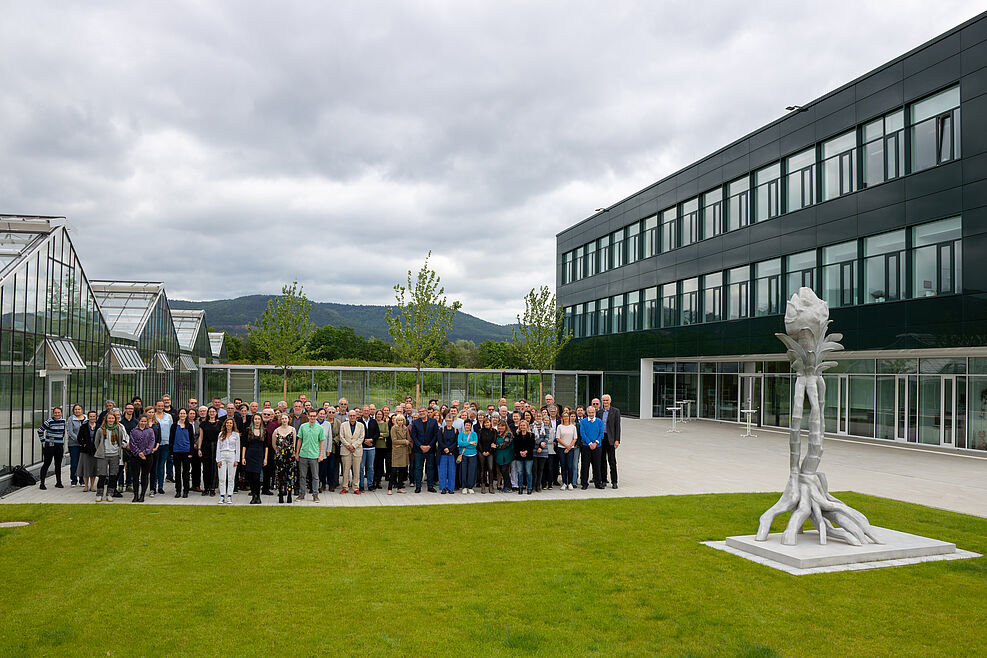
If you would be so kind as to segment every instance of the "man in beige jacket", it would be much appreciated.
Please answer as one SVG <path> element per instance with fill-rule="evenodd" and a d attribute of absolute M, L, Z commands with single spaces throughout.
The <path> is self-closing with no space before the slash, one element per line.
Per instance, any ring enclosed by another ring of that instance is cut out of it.
<path fill-rule="evenodd" d="M 340 429 L 340 454 L 342 466 L 341 494 L 347 493 L 348 489 L 352 488 L 354 494 L 360 494 L 359 485 L 359 471 L 362 458 L 362 446 L 365 434 L 365 427 L 363 423 L 357 421 L 357 412 L 349 409 L 347 421 L 342 423 Z"/>

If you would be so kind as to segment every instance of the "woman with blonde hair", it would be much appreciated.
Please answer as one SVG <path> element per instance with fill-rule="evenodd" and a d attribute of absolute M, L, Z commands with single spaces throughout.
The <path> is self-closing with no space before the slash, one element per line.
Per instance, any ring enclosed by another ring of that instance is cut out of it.
<path fill-rule="evenodd" d="M 216 449 L 216 461 L 218 474 L 220 498 L 219 503 L 232 504 L 232 493 L 235 483 L 236 464 L 240 461 L 240 435 L 236 427 L 235 419 L 228 414 L 223 420 Z"/>
<path fill-rule="evenodd" d="M 272 432 L 272 441 L 274 449 L 276 470 L 275 477 L 278 491 L 279 503 L 284 503 L 287 495 L 287 503 L 291 503 L 295 482 L 296 466 L 295 451 L 296 435 L 289 415 L 285 413 L 280 416 L 280 425 Z"/>
<path fill-rule="evenodd" d="M 112 497 L 116 492 L 116 485 L 121 453 L 127 436 L 123 427 L 119 422 L 118 411 L 114 409 L 106 413 L 102 424 L 95 433 L 95 450 L 96 468 L 98 475 L 96 502 L 104 500 L 111 503 Z M 106 491 L 109 485 L 110 492 Z"/>
<path fill-rule="evenodd" d="M 407 493 L 403 487 L 405 479 L 407 478 L 411 447 L 412 443 L 409 429 L 406 424 L 406 419 L 403 413 L 397 413 L 394 417 L 394 423 L 390 430 L 390 441 L 391 445 L 390 466 L 388 473 L 388 495 L 392 494 L 395 486 L 399 494 Z"/>

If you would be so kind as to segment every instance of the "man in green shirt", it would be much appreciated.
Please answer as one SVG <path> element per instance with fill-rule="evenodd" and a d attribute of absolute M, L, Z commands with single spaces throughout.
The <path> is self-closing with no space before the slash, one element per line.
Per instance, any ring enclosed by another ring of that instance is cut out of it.
<path fill-rule="evenodd" d="M 325 452 L 325 432 L 322 426 L 318 424 L 316 419 L 317 415 L 313 408 L 307 411 L 308 422 L 299 426 L 296 444 L 296 453 L 299 464 L 299 500 L 304 500 L 306 481 L 314 502 L 319 502 L 318 488 L 319 480 L 319 463 L 323 460 Z"/>

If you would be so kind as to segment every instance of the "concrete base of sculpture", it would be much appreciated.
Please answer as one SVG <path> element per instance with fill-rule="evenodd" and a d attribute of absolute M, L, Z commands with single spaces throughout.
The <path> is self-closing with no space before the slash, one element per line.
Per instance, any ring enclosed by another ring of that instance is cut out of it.
<path fill-rule="evenodd" d="M 819 545 L 817 532 L 813 530 L 803 533 L 797 545 L 791 546 L 781 544 L 782 533 L 771 533 L 765 541 L 756 541 L 754 535 L 728 537 L 725 542 L 703 542 L 710 546 L 794 574 L 820 573 L 834 571 L 868 569 L 909 564 L 931 560 L 963 559 L 980 556 L 975 553 L 959 550 L 951 543 L 878 527 L 872 527 L 876 538 L 883 543 L 855 546 L 839 541 L 830 541 L 824 545 Z"/>

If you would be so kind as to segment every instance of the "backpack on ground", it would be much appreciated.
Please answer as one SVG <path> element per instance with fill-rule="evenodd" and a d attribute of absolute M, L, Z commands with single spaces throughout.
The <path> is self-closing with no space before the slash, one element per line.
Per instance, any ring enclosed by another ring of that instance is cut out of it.
<path fill-rule="evenodd" d="M 11 481 L 14 486 L 19 487 L 33 486 L 37 483 L 37 479 L 22 465 L 19 465 L 13 468 Z"/>

